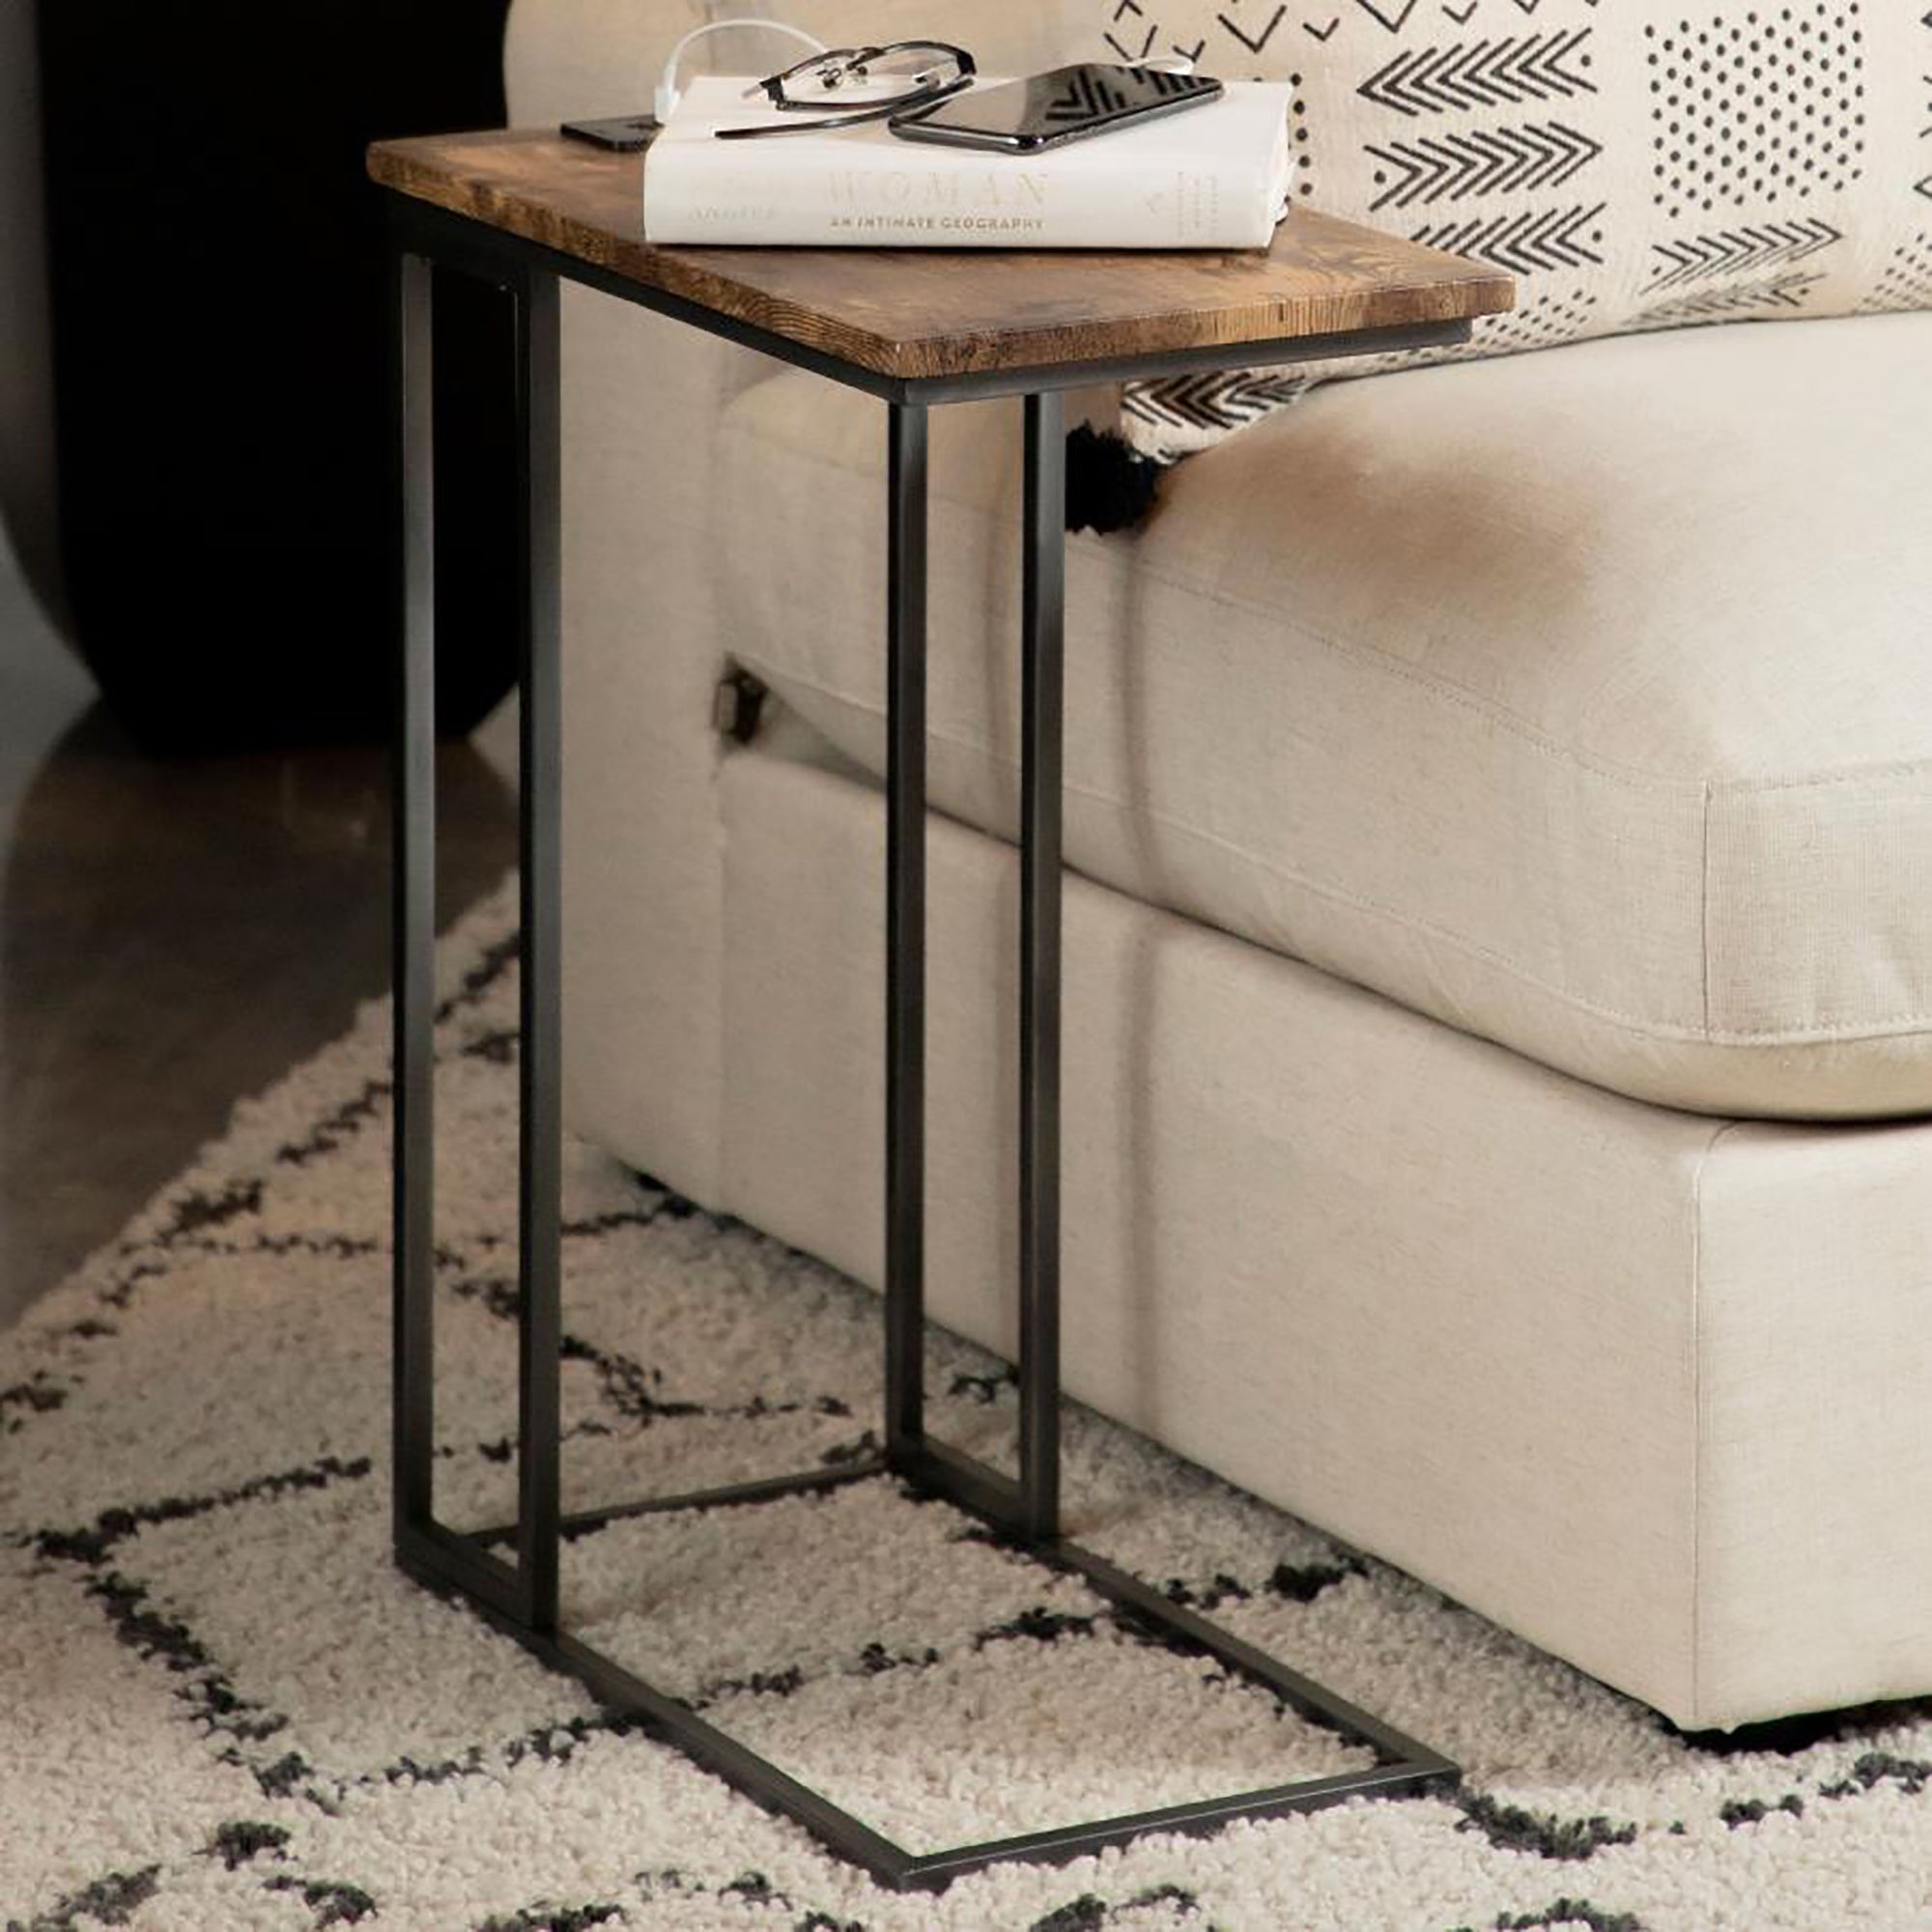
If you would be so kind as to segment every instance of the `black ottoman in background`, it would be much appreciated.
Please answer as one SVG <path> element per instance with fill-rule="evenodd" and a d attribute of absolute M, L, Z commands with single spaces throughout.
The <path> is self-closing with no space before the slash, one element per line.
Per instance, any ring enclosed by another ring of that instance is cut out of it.
<path fill-rule="evenodd" d="M 78 645 L 117 717 L 154 750 L 235 749 L 383 737 L 391 719 L 396 626 L 387 462 L 386 327 L 381 213 L 361 157 L 371 138 L 501 125 L 503 0 L 276 0 L 156 6 L 150 0 L 41 0 L 39 14 L 62 545 Z M 514 680 L 510 417 L 497 371 L 511 355 L 508 310 L 493 292 L 457 278 L 437 292 L 438 389 L 465 395 L 438 455 L 441 728 L 469 730 Z"/>

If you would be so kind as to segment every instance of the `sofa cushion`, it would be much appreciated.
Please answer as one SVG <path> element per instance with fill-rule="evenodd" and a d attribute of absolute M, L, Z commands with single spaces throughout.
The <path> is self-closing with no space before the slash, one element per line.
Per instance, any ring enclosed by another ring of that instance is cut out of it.
<path fill-rule="evenodd" d="M 1091 875 L 1332 971 L 1606 1087 L 1687 1109 L 1778 1116 L 1872 1117 L 1932 1106 L 1932 317 L 1914 314 L 1773 329 L 1689 330 L 1340 384 L 1185 468 L 1139 538 L 1069 542 L 1066 857 Z M 882 766 L 884 414 L 875 402 L 792 373 L 742 395 L 722 431 L 718 544 L 724 616 L 737 654 L 840 750 L 875 772 Z M 1017 816 L 1017 407 L 994 402 L 933 412 L 930 795 L 940 810 L 1011 837 Z"/>

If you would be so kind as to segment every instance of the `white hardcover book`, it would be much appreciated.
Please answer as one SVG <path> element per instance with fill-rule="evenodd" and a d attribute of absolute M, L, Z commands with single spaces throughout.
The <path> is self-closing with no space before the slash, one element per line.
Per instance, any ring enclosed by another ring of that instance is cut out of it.
<path fill-rule="evenodd" d="M 1290 192 L 1289 86 L 1263 82 L 1232 83 L 1216 101 L 1032 155 L 1011 155 L 906 141 L 879 123 L 747 141 L 717 140 L 715 128 L 771 118 L 772 110 L 742 98 L 747 81 L 730 76 L 695 76 L 646 154 L 643 171 L 643 231 L 652 243 L 1143 249 L 1266 247 Z"/>

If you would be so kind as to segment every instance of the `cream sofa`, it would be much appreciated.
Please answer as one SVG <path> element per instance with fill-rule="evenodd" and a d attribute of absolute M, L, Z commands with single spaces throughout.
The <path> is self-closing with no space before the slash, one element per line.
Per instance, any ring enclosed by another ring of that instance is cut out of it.
<path fill-rule="evenodd" d="M 1697 1729 L 1932 1690 L 1932 315 L 1684 331 L 1339 384 L 1176 472 L 1142 535 L 1069 542 L 1065 1241 L 1066 1377 L 1074 1393 Z M 565 293 L 566 1104 L 571 1125 L 642 1168 L 873 1283 L 881 1269 L 883 415 L 877 405 L 583 291 Z M 933 419 L 929 1293 L 936 1318 L 999 1349 L 1013 1331 L 1017 406 L 955 405 Z M 513 118 L 527 125 L 636 107 L 686 9 L 672 0 L 516 0 L 507 49 Z M 740 665 L 776 694 L 749 747 L 713 730 L 713 687 Z M 1042 63 L 1019 27 L 981 65 Z M 838 12 L 803 4 L 786 14 L 837 34 Z M 884 6 L 866 25 L 918 25 L 917 10 Z"/>

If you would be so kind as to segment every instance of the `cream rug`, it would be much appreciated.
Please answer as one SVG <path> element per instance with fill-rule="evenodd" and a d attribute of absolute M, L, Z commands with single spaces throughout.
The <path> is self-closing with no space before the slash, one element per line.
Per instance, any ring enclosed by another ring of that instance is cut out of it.
<path fill-rule="evenodd" d="M 1807 1722 L 1723 1747 L 1678 1737 L 1651 1714 L 1446 1602 L 1089 1414 L 1073 1418 L 1068 1448 L 1072 1531 L 1465 1764 L 1459 1798 L 1364 1804 L 1051 1868 L 1006 1866 L 931 1896 L 888 1894 L 394 1571 L 387 1554 L 386 1011 L 372 1007 L 350 1037 L 238 1113 L 231 1133 L 0 1345 L 0 1921 L 11 1927 L 716 1928 L 780 1932 L 1140 1928 L 1594 1928 L 1594 1932 L 1932 1926 L 1932 1702 Z M 1140 1641 L 1074 1584 L 989 1544 L 965 1518 L 879 1481 L 758 1508 L 636 1520 L 567 1547 L 567 1618 L 785 1765 L 920 1849 L 1335 1768 L 1350 1752 L 1199 1662 Z M 869 1445 L 879 1347 L 876 1300 L 820 1265 L 576 1148 L 568 1167 L 566 1427 L 571 1502 L 609 1500 L 850 1458 Z M 511 1514 L 513 951 L 500 899 L 448 944 L 442 1022 L 440 1509 L 460 1523 Z M 999 1364 L 937 1336 L 929 1359 L 937 1425 L 965 1445 L 998 1455 L 1015 1406 Z"/>

